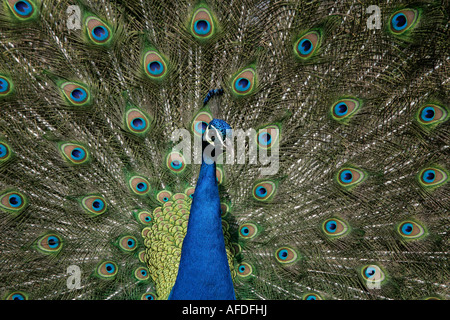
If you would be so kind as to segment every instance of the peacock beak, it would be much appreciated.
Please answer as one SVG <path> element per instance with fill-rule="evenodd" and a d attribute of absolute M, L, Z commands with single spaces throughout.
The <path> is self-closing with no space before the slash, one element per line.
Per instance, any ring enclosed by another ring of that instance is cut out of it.
<path fill-rule="evenodd" d="M 207 142 L 217 148 L 218 146 L 222 151 L 227 148 L 227 144 L 225 143 L 219 130 L 213 126 L 208 126 L 205 131 L 204 135 L 206 139 Z"/>

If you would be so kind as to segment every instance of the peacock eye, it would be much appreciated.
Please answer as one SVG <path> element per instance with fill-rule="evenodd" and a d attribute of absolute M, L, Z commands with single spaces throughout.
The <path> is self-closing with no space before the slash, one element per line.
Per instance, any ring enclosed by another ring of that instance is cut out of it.
<path fill-rule="evenodd" d="M 293 249 L 289 247 L 280 247 L 275 253 L 275 257 L 278 262 L 282 264 L 290 264 L 298 260 L 298 256 L 297 252 Z"/>
<path fill-rule="evenodd" d="M 61 145 L 60 146 L 60 151 L 64 158 L 69 161 L 70 164 L 74 164 L 77 165 L 85 163 L 89 160 L 89 154 L 87 149 L 83 146 L 79 144 L 71 143 L 65 143 Z"/>
<path fill-rule="evenodd" d="M 347 98 L 345 99 L 341 99 L 334 103 L 331 108 L 332 116 L 334 119 L 340 122 L 344 123 L 348 121 L 350 117 L 356 113 L 356 112 L 360 107 L 360 103 L 358 100 L 354 99 Z"/>
<path fill-rule="evenodd" d="M 101 45 L 104 44 L 108 43 L 111 38 L 111 31 L 109 27 L 103 22 L 99 19 L 95 17 L 90 17 L 86 19 L 86 23 L 87 31 L 89 38 L 93 43 Z"/>
<path fill-rule="evenodd" d="M 9 94 L 12 90 L 12 84 L 11 80 L 10 80 L 4 76 L 1 76 L 0 74 L 0 98 Z"/>
<path fill-rule="evenodd" d="M 132 191 L 136 194 L 141 196 L 144 195 L 148 194 L 150 190 L 150 186 L 148 180 L 143 177 L 139 176 L 132 176 L 129 181 L 129 185 Z"/>
<path fill-rule="evenodd" d="M 270 181 L 264 181 L 257 183 L 253 188 L 253 196 L 256 200 L 261 201 L 267 201 L 271 199 L 274 195 L 276 191 L 276 185 L 274 182 Z"/>
<path fill-rule="evenodd" d="M 195 131 L 200 134 L 203 134 L 208 126 L 208 123 L 203 121 L 197 121 L 195 127 Z"/>
<path fill-rule="evenodd" d="M 256 73 L 254 69 L 252 68 L 248 68 L 243 70 L 235 76 L 232 82 L 232 85 L 233 93 L 238 96 L 243 96 L 252 93 L 255 87 Z"/>
<path fill-rule="evenodd" d="M 246 239 L 250 239 L 254 237 L 255 237 L 258 232 L 258 228 L 255 224 L 251 223 L 246 223 L 242 225 L 239 230 L 239 234 L 242 238 Z"/>
<path fill-rule="evenodd" d="M 3 161 L 5 161 L 10 158 L 11 152 L 10 147 L 5 143 L 0 141 L 0 162 Z"/>
<path fill-rule="evenodd" d="M 13 13 L 16 17 L 22 20 L 27 20 L 33 16 L 36 11 L 36 6 L 34 2 L 35 1 L 23 0 L 10 0 L 6 1 L 6 2 L 8 6 L 9 6 Z"/>
<path fill-rule="evenodd" d="M 16 291 L 11 293 L 6 297 L 6 300 L 28 300 L 28 298 L 26 294 L 22 292 Z"/>
<path fill-rule="evenodd" d="M 147 268 L 143 267 L 140 267 L 136 269 L 134 274 L 136 278 L 136 279 L 141 280 L 145 280 L 149 279 L 149 273 Z"/>
<path fill-rule="evenodd" d="M 176 173 L 181 173 L 186 168 L 186 164 L 184 158 L 182 154 L 174 151 L 170 153 L 167 157 L 166 161 L 167 167 L 171 172 Z"/>
<path fill-rule="evenodd" d="M 146 293 L 142 295 L 141 299 L 144 300 L 156 300 L 156 295 L 153 293 Z"/>
<path fill-rule="evenodd" d="M 346 223 L 345 222 L 341 220 L 336 218 L 332 218 L 332 219 L 325 220 L 322 226 L 323 231 L 328 235 L 332 237 L 337 237 L 345 235 L 348 231 L 349 229 Z"/>
<path fill-rule="evenodd" d="M 443 170 L 437 168 L 431 167 L 422 170 L 419 174 L 419 181 L 424 187 L 428 188 L 432 188 L 437 187 L 443 184 L 447 181 L 448 176 L 446 172 Z"/>
<path fill-rule="evenodd" d="M 137 241 L 135 237 L 131 236 L 123 236 L 119 241 L 119 247 L 125 251 L 134 251 L 137 247 Z"/>
<path fill-rule="evenodd" d="M 343 168 L 338 172 L 337 176 L 339 184 L 347 188 L 354 186 L 357 184 L 361 183 L 365 178 L 365 173 L 362 171 L 358 169 L 354 168 Z"/>
<path fill-rule="evenodd" d="M 238 276 L 243 277 L 245 277 L 244 278 L 249 276 L 252 274 L 253 270 L 252 266 L 249 264 L 244 262 L 237 266 L 237 272 Z"/>
<path fill-rule="evenodd" d="M 408 220 L 410 221 L 405 221 L 399 224 L 397 230 L 398 232 L 403 238 L 408 239 L 418 239 L 424 236 L 425 232 L 425 229 L 418 223 Z"/>
<path fill-rule="evenodd" d="M 27 198 L 22 193 L 15 191 L 10 191 L 12 192 L 7 192 L 0 196 L 0 207 L 11 213 L 19 213 L 25 209 L 28 203 Z"/>
<path fill-rule="evenodd" d="M 160 54 L 155 51 L 151 50 L 145 54 L 144 59 L 145 73 L 152 79 L 162 79 L 167 73 L 167 67 L 166 63 Z"/>
<path fill-rule="evenodd" d="M 276 125 L 270 125 L 268 126 L 263 128 L 258 131 L 257 138 L 257 143 L 258 147 L 265 149 L 269 149 L 275 145 L 278 142 L 280 134 L 279 131 L 280 131 L 278 126 Z"/>
<path fill-rule="evenodd" d="M 385 274 L 384 273 L 379 266 L 375 265 L 368 265 L 364 267 L 363 267 L 361 271 L 361 274 L 364 280 L 370 281 L 373 282 L 383 282 L 385 278 Z"/>
<path fill-rule="evenodd" d="M 138 221 L 139 220 L 142 224 L 147 225 L 148 225 L 152 222 L 152 218 L 150 213 L 146 211 L 142 211 L 137 214 Z"/>
<path fill-rule="evenodd" d="M 137 131 L 142 131 L 146 126 L 146 120 L 141 117 L 134 117 L 130 122 L 131 127 Z"/>
<path fill-rule="evenodd" d="M 214 22 L 211 15 L 206 8 L 200 8 L 194 13 L 191 24 L 191 30 L 194 36 L 199 39 L 205 39 L 210 38 L 214 34 L 215 30 L 214 26 Z"/>
<path fill-rule="evenodd" d="M 448 113 L 446 109 L 440 106 L 433 104 L 427 104 L 419 109 L 418 112 L 418 119 L 419 123 L 423 125 L 428 127 L 432 127 L 436 125 L 441 122 L 443 122 L 447 120 Z"/>
<path fill-rule="evenodd" d="M 170 191 L 164 190 L 158 193 L 156 197 L 159 202 L 161 203 L 165 203 L 169 201 L 172 197 L 172 193 Z"/>
<path fill-rule="evenodd" d="M 37 243 L 37 246 L 40 251 L 44 253 L 55 253 L 60 251 L 62 247 L 62 241 L 60 237 L 58 235 L 54 234 L 49 234 L 40 238 Z"/>
<path fill-rule="evenodd" d="M 125 117 L 126 128 L 127 128 L 129 132 L 139 135 L 142 135 L 146 133 L 150 127 L 149 124 L 149 120 L 147 116 L 137 108 L 132 108 L 126 112 Z"/>
<path fill-rule="evenodd" d="M 311 57 L 317 49 L 319 45 L 320 38 L 320 34 L 316 31 L 312 31 L 307 33 L 301 37 L 297 40 L 294 46 L 294 50 L 298 58 L 305 59 Z"/>
<path fill-rule="evenodd" d="M 209 124 L 213 119 L 210 113 L 205 111 L 202 111 L 197 114 L 192 122 L 191 129 L 194 133 L 196 136 L 201 137 L 206 130 Z"/>
<path fill-rule="evenodd" d="M 61 85 L 61 88 L 64 95 L 70 104 L 77 106 L 82 106 L 87 105 L 90 101 L 90 95 L 88 89 L 82 85 L 71 82 L 68 82 Z"/>
<path fill-rule="evenodd" d="M 258 138 L 258 142 L 262 145 L 266 145 L 271 143 L 272 139 L 272 135 L 269 133 L 265 132 L 261 134 L 259 134 Z"/>
<path fill-rule="evenodd" d="M 83 208 L 89 213 L 96 216 L 102 214 L 107 211 L 107 206 L 104 198 L 100 196 L 87 196 L 82 199 L 81 203 Z"/>
<path fill-rule="evenodd" d="M 417 21 L 418 14 L 417 10 L 411 9 L 403 9 L 396 12 L 391 16 L 390 23 L 390 29 L 393 33 L 398 35 L 401 34 L 409 29 L 415 25 Z"/>
<path fill-rule="evenodd" d="M 322 300 L 322 297 L 319 295 L 314 293 L 310 293 L 305 295 L 304 294 L 303 300 Z"/>
<path fill-rule="evenodd" d="M 117 274 L 118 270 L 117 264 L 111 261 L 106 261 L 102 263 L 97 267 L 97 274 L 102 278 L 109 279 L 107 278 L 112 278 Z"/>
<path fill-rule="evenodd" d="M 189 187 L 185 189 L 184 193 L 192 199 L 193 199 L 195 190 L 195 187 Z"/>

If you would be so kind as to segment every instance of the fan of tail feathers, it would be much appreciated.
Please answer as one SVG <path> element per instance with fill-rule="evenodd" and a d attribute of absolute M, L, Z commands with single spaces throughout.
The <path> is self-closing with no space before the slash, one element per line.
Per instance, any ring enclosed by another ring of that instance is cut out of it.
<path fill-rule="evenodd" d="M 450 299 L 448 254 L 449 240 L 449 147 L 449 7 L 438 1 L 373 3 L 369 1 L 295 1 L 239 0 L 230 5 L 223 1 L 131 1 L 3 0 L 0 9 L 0 246 L 0 295 L 6 299 L 167 299 L 176 278 L 191 205 L 200 168 L 196 144 L 212 118 L 221 118 L 249 138 L 235 142 L 234 162 L 216 166 L 226 250 L 237 299 Z M 176 149 L 181 140 L 192 148 Z"/>

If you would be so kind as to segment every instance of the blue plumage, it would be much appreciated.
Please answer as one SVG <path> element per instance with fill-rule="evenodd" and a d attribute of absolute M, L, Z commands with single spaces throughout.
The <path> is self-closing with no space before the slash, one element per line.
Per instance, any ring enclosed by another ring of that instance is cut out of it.
<path fill-rule="evenodd" d="M 222 227 L 220 199 L 216 177 L 216 162 L 208 160 L 208 155 L 204 154 L 202 163 L 195 191 L 195 196 L 191 206 L 187 233 L 184 239 L 181 258 L 176 282 L 173 288 L 169 298 L 174 300 L 181 299 L 224 300 L 235 299 L 234 289 L 226 253 Z M 210 123 L 209 127 L 218 129 L 224 140 L 226 130 L 231 128 L 227 123 L 221 120 L 215 119 Z"/>

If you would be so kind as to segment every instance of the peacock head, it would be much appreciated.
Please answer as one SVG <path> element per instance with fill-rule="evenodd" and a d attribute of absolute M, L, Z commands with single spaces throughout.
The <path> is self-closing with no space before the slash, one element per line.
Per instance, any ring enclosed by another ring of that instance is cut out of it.
<path fill-rule="evenodd" d="M 232 137 L 232 129 L 230 125 L 223 120 L 217 119 L 213 119 L 209 124 L 206 129 L 203 135 L 203 154 L 205 159 L 210 159 L 216 161 L 217 157 L 225 150 L 233 151 L 230 148 L 230 144 Z"/>

